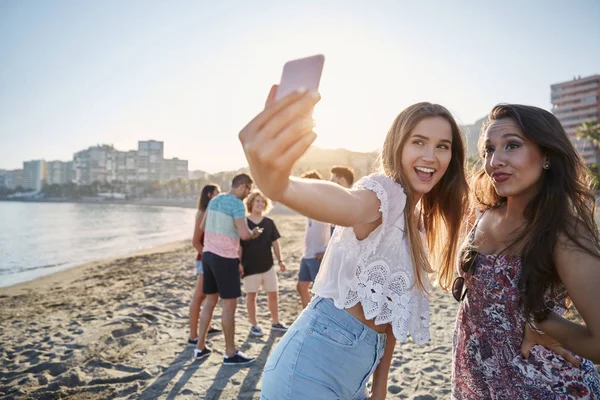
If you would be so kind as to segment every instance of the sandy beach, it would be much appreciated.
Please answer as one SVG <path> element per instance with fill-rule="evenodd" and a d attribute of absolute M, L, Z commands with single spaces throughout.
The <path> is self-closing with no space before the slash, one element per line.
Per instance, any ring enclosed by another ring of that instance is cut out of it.
<path fill-rule="evenodd" d="M 194 250 L 188 241 L 173 243 L 132 256 L 93 263 L 12 287 L 0 289 L 0 399 L 199 399 L 259 399 L 261 371 L 268 356 L 283 334 L 269 331 L 270 322 L 265 294 L 259 295 L 257 315 L 265 333 L 263 338 L 250 337 L 244 297 L 239 299 L 236 323 L 236 341 L 241 350 L 258 359 L 250 368 L 223 367 L 222 362 L 224 343 L 222 333 L 208 338 L 214 353 L 208 358 L 199 362 L 192 359 L 192 347 L 186 346 L 188 331 L 188 308 L 195 282 Z M 451 295 L 436 289 L 432 295 L 431 341 L 426 346 L 416 346 L 412 342 L 397 346 L 390 374 L 388 398 L 413 399 L 429 399 L 448 398 L 450 390 L 451 344 L 457 305 Z M 276 216 L 274 218 L 283 237 L 281 242 L 288 270 L 280 275 L 280 319 L 290 325 L 301 311 L 300 299 L 295 290 L 296 278 L 303 247 L 304 218 L 297 216 Z M 216 325 L 220 326 L 220 306 L 214 312 Z"/>

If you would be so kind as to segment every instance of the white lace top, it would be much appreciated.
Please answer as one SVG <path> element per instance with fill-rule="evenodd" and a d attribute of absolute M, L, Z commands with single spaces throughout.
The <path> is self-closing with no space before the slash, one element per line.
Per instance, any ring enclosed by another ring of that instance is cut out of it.
<path fill-rule="evenodd" d="M 416 344 L 423 344 L 429 340 L 429 301 L 416 285 L 412 260 L 409 251 L 408 240 L 404 232 L 405 225 L 404 210 L 406 202 L 406 195 L 402 187 L 391 178 L 376 173 L 360 179 L 353 188 L 372 190 L 381 202 L 382 223 L 366 239 L 359 241 L 356 237 L 352 227 L 336 227 L 316 278 L 313 290 L 319 296 L 332 299 L 337 308 L 349 308 L 361 302 L 367 320 L 375 319 L 376 324 L 391 323 L 395 338 L 405 343 L 409 332 Z"/>

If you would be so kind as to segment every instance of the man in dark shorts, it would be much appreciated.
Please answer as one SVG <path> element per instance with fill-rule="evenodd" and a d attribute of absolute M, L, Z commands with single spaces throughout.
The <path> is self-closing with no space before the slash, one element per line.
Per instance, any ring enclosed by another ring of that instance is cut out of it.
<path fill-rule="evenodd" d="M 239 174 L 232 179 L 232 189 L 227 193 L 223 193 L 212 199 L 208 206 L 205 218 L 202 224 L 205 232 L 203 253 L 202 257 L 204 274 L 203 290 L 206 295 L 205 305 L 202 309 L 200 316 L 199 336 L 198 345 L 194 352 L 194 358 L 201 359 L 208 357 L 212 351 L 206 346 L 206 336 L 213 312 L 220 296 L 222 300 L 222 325 L 226 346 L 223 365 L 246 365 L 251 363 L 255 360 L 238 351 L 235 346 L 235 314 L 237 303 L 237 298 L 241 296 L 241 285 L 240 276 L 242 272 L 238 257 L 240 239 L 247 240 L 260 236 L 260 229 L 256 228 L 251 231 L 248 227 L 245 215 L 245 207 L 242 200 L 252 191 L 253 181 L 247 174 Z"/>

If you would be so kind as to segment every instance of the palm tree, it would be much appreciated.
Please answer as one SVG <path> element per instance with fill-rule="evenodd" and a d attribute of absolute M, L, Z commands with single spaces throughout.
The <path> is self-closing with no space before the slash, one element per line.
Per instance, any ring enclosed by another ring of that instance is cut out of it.
<path fill-rule="evenodd" d="M 600 121 L 596 120 L 590 120 L 582 123 L 577 129 L 576 134 L 578 139 L 583 140 L 588 140 L 592 142 L 596 147 L 600 146 Z"/>

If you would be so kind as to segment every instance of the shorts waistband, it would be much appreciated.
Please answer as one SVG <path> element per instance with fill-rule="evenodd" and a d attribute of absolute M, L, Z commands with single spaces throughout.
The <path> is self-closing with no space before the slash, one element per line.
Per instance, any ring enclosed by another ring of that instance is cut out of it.
<path fill-rule="evenodd" d="M 378 346 L 385 343 L 386 335 L 383 333 L 379 333 L 367 326 L 347 312 L 345 310 L 337 308 L 332 300 L 318 296 L 314 296 L 308 306 L 308 307 L 322 312 L 334 320 L 340 325 L 357 337 L 362 341 L 374 346 Z"/>

